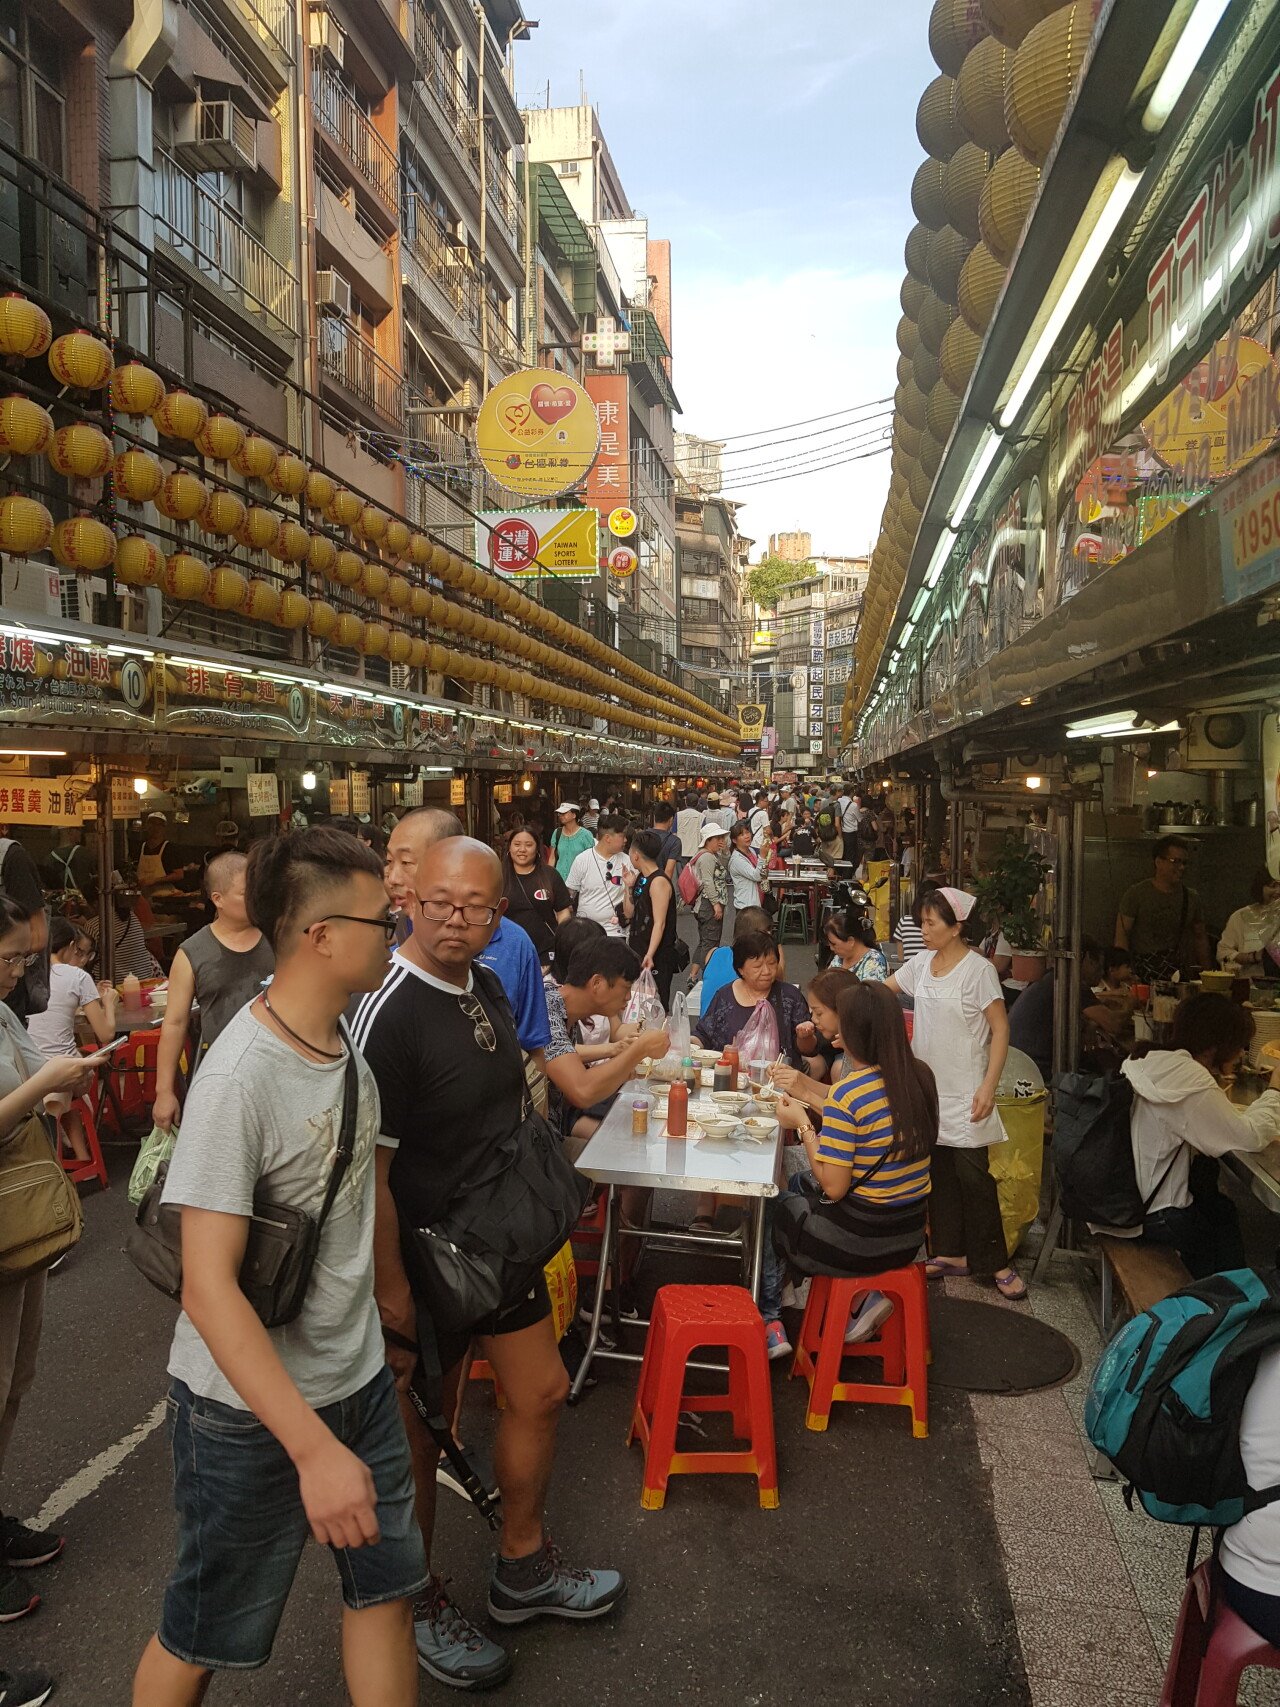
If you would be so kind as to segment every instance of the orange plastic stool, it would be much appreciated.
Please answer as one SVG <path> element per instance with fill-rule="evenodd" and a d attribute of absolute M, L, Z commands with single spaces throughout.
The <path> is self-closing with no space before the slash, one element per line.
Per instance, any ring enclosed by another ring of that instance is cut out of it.
<path fill-rule="evenodd" d="M 748 1474 L 757 1477 L 760 1507 L 776 1509 L 779 1499 L 772 1403 L 764 1324 L 747 1290 L 728 1286 L 668 1285 L 657 1291 L 627 1443 L 639 1438 L 646 1447 L 642 1507 L 651 1511 L 664 1507 L 669 1477 L 675 1474 Z M 736 1437 L 751 1442 L 747 1451 L 676 1452 L 675 1443 L 680 1412 L 730 1412 Z M 688 1393 L 683 1390 L 687 1361 L 697 1348 L 724 1347 L 728 1354 L 728 1391 L 720 1394 Z"/>
<path fill-rule="evenodd" d="M 80 1116 L 90 1154 L 89 1159 L 81 1160 L 72 1153 L 62 1126 L 62 1116 L 57 1123 L 57 1150 L 58 1158 L 69 1178 L 75 1183 L 96 1178 L 103 1190 L 109 1189 L 110 1183 L 99 1139 L 96 1119 L 87 1099 L 81 1098 L 73 1101 L 68 1113 L 74 1112 Z"/>
<path fill-rule="evenodd" d="M 1251 1665 L 1280 1671 L 1280 1651 L 1249 1627 L 1224 1601 L 1219 1575 L 1208 1558 L 1199 1565 L 1187 1581 L 1158 1707 L 1235 1707 L 1243 1671 Z"/>
<path fill-rule="evenodd" d="M 805 1377 L 810 1391 L 805 1425 L 811 1430 L 826 1431 L 834 1402 L 858 1402 L 907 1406 L 911 1411 L 914 1438 L 928 1437 L 927 1374 L 929 1343 L 926 1279 L 922 1263 L 879 1274 L 852 1278 L 813 1277 L 791 1373 Z M 875 1338 L 846 1347 L 844 1336 L 853 1304 L 868 1291 L 878 1291 L 894 1301 L 895 1309 Z M 882 1382 L 848 1382 L 841 1380 L 841 1366 L 845 1357 L 872 1357 L 882 1361 Z"/>

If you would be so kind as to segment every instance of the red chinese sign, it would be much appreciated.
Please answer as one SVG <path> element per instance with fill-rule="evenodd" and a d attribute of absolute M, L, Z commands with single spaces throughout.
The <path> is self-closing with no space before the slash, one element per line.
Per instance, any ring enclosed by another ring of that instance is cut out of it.
<path fill-rule="evenodd" d="M 600 430 L 600 450 L 588 477 L 583 495 L 586 503 L 597 509 L 604 516 L 630 502 L 630 446 L 628 405 L 629 383 L 627 377 L 598 373 L 585 375 L 584 383 L 594 405 Z"/>

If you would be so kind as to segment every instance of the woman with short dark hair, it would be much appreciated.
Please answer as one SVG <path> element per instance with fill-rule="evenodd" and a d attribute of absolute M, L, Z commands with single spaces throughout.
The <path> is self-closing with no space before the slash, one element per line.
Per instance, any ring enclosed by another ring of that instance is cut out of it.
<path fill-rule="evenodd" d="M 736 936 L 732 948 L 735 978 L 716 993 L 707 1009 L 700 1015 L 694 1032 L 706 1048 L 722 1049 L 733 1043 L 761 1001 L 769 1001 L 777 1022 L 779 1048 L 793 1067 L 803 1067 L 804 1057 L 796 1038 L 797 1029 L 811 1021 L 808 1006 L 798 987 L 781 980 L 778 947 L 772 936 L 762 930 Z"/>

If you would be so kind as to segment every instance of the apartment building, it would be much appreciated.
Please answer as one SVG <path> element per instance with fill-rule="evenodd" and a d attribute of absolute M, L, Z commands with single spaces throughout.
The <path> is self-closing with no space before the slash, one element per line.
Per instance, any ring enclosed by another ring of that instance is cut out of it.
<path fill-rule="evenodd" d="M 680 659 L 688 677 L 700 678 L 716 691 L 717 701 L 725 706 L 744 695 L 752 616 L 743 585 L 747 556 L 752 542 L 738 532 L 736 503 L 718 496 L 704 497 L 682 485 L 676 496 L 677 565 L 680 589 Z"/>

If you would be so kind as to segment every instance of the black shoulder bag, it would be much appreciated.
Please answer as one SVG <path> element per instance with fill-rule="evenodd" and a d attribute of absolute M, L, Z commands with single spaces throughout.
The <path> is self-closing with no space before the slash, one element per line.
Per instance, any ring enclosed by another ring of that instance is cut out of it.
<path fill-rule="evenodd" d="M 359 1089 L 355 1049 L 343 1024 L 340 1028 L 347 1051 L 339 1141 L 319 1216 L 255 1193 L 246 1248 L 239 1275 L 239 1285 L 265 1327 L 273 1329 L 295 1321 L 303 1307 L 321 1235 L 353 1156 Z M 126 1242 L 126 1255 L 149 1282 L 175 1301 L 182 1301 L 181 1207 L 162 1201 L 168 1165 L 164 1164 L 141 1202 Z"/>

